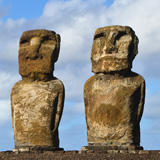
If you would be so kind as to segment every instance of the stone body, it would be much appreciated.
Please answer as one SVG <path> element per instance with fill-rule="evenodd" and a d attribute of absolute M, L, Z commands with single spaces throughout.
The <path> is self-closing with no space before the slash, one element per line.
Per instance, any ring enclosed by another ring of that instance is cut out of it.
<path fill-rule="evenodd" d="M 14 135 L 15 148 L 19 149 L 28 147 L 29 148 L 39 147 L 45 150 L 53 150 L 59 148 L 59 143 L 58 128 L 62 114 L 63 110 L 64 100 L 64 88 L 63 84 L 60 80 L 53 76 L 54 64 L 58 58 L 60 46 L 60 36 L 53 31 L 43 30 L 31 30 L 23 33 L 20 40 L 19 57 L 19 72 L 22 77 L 22 80 L 18 82 L 13 86 L 11 94 L 12 123 Z"/>
<path fill-rule="evenodd" d="M 130 27 L 116 26 L 110 26 L 108 27 L 100 28 L 95 32 L 93 45 L 92 48 L 91 60 L 92 62 L 92 70 L 95 74 L 85 83 L 84 88 L 84 93 L 85 113 L 87 126 L 88 148 L 89 150 L 89 146 L 99 146 L 99 145 L 108 147 L 108 149 L 127 149 L 131 148 L 136 149 L 140 148 L 140 127 L 139 125 L 143 111 L 144 104 L 145 90 L 145 82 L 143 77 L 131 71 L 132 61 L 137 53 L 138 38 L 136 36 L 134 32 Z"/>

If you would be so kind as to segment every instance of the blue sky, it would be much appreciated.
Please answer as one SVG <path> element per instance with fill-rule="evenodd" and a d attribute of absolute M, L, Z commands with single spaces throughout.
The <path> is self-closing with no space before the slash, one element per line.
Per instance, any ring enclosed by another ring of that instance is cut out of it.
<path fill-rule="evenodd" d="M 48 1 L 49 0 L 45 0 L 41 1 L 37 0 L 32 1 L 30 0 L 26 1 L 14 0 L 5 0 L 5 1 L 3 0 L 1 4 L 2 6 L 6 7 L 7 11 L 6 13 L 8 14 L 4 17 L 5 21 L 7 18 L 11 18 L 15 20 L 19 19 L 20 18 L 30 19 L 37 18 L 42 15 L 43 9 L 45 5 Z"/>
<path fill-rule="evenodd" d="M 160 93 L 160 73 L 159 75 L 160 65 L 159 61 L 160 57 L 160 29 L 160 20 L 160 0 L 154 0 L 101 0 L 97 1 L 93 0 L 56 0 L 45 0 L 41 1 L 35 0 L 22 1 L 18 0 L 0 0 L 0 85 L 0 149 L 1 151 L 6 150 L 10 150 L 14 147 L 12 126 L 11 121 L 10 98 L 10 92 L 13 85 L 21 78 L 18 72 L 18 52 L 19 38 L 24 31 L 32 29 L 46 29 L 53 30 L 60 34 L 62 39 L 59 59 L 55 66 L 54 75 L 64 82 L 66 90 L 66 95 L 63 116 L 60 125 L 60 146 L 67 150 L 80 150 L 81 147 L 87 145 L 87 139 L 83 99 L 83 86 L 87 79 L 92 76 L 90 57 L 94 33 L 97 28 L 110 25 L 129 25 L 134 29 L 139 39 L 139 52 L 133 63 L 133 71 L 134 71 L 142 75 L 146 81 L 146 94 L 145 107 L 141 123 L 141 145 L 146 149 L 160 149 Z"/>

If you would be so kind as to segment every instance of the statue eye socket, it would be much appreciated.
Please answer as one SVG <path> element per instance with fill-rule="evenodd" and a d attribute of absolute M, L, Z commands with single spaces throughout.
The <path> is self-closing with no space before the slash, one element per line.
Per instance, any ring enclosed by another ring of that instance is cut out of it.
<path fill-rule="evenodd" d="M 42 42 L 42 45 L 49 46 L 54 46 L 56 42 L 52 40 L 46 40 Z"/>
<path fill-rule="evenodd" d="M 30 45 L 30 41 L 26 40 L 24 40 L 20 42 L 20 47 L 25 47 Z"/>
<path fill-rule="evenodd" d="M 96 35 L 95 34 L 94 40 L 98 38 L 104 37 L 106 35 L 104 33 L 100 33 Z"/>

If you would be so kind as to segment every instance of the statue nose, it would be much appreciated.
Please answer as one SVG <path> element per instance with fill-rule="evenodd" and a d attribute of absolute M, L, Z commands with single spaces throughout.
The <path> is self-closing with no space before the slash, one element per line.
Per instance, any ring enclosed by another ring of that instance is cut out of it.
<path fill-rule="evenodd" d="M 37 38 L 35 38 L 31 39 L 31 41 L 30 50 L 26 57 L 26 59 L 35 60 L 40 57 L 41 57 L 39 54 L 39 50 L 41 46 L 41 39 Z"/>
<path fill-rule="evenodd" d="M 26 59 L 35 60 L 38 58 L 39 58 L 40 54 L 39 56 L 39 50 L 40 46 L 36 45 L 38 46 L 31 46 L 30 49 L 29 53 L 27 54 Z"/>
<path fill-rule="evenodd" d="M 109 54 L 117 53 L 118 51 L 116 47 L 115 47 L 117 35 L 117 33 L 113 32 L 111 32 L 108 37 L 105 43 L 106 44 L 103 49 L 104 53 Z"/>
<path fill-rule="evenodd" d="M 26 57 L 26 59 L 35 60 L 39 57 L 38 54 L 32 53 L 31 54 L 29 53 Z"/>

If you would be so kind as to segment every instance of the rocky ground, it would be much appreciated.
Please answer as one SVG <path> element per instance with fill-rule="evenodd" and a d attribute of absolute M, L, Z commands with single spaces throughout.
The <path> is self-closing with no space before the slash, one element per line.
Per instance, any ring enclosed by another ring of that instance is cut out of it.
<path fill-rule="evenodd" d="M 10 151 L 0 152 L 0 160 L 160 160 L 160 150 L 152 151 L 144 151 L 146 150 L 138 151 L 133 151 L 135 150 L 129 151 L 120 151 L 110 150 L 110 151 L 103 153 L 99 151 L 100 152 L 92 151 L 58 151 L 52 152 L 54 151 L 36 152 L 23 152 L 17 153 L 19 152 L 14 152 Z"/>

